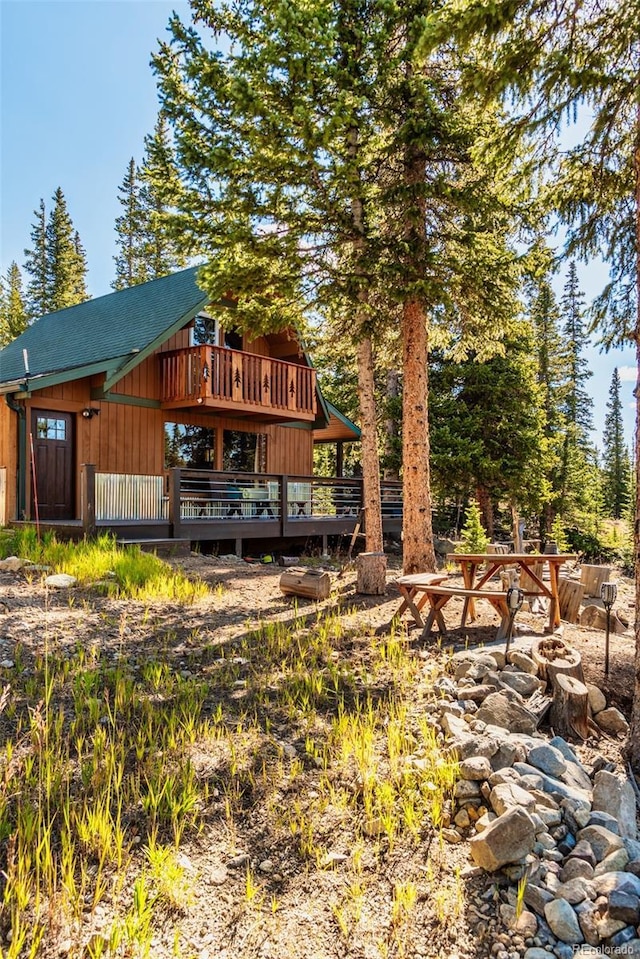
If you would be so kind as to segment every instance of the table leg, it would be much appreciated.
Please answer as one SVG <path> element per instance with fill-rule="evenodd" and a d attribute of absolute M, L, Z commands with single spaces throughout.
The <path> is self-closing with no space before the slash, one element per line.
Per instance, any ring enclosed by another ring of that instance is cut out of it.
<path fill-rule="evenodd" d="M 464 583 L 466 589 L 474 589 L 473 585 L 475 577 L 476 563 L 466 562 L 461 564 L 462 572 Z M 472 598 L 466 597 L 464 600 L 461 623 L 461 626 L 464 627 L 468 616 L 471 621 L 475 620 L 475 604 Z"/>
<path fill-rule="evenodd" d="M 428 596 L 431 607 L 428 617 L 421 636 L 421 640 L 425 640 L 430 633 L 435 619 L 442 636 L 446 636 L 446 626 L 441 611 L 444 606 L 450 597 L 446 596 L 440 596 L 436 597 Z"/>
<path fill-rule="evenodd" d="M 414 603 L 414 597 L 416 596 L 417 590 L 401 586 L 399 587 L 400 591 L 403 596 L 403 602 L 397 614 L 399 617 L 407 607 L 410 611 L 416 624 L 420 627 L 424 627 L 424 623 L 420 611 L 421 606 Z"/>
<path fill-rule="evenodd" d="M 549 631 L 552 632 L 560 626 L 559 589 L 559 565 L 550 560 L 548 561 L 550 576 L 550 595 L 549 622 Z"/>

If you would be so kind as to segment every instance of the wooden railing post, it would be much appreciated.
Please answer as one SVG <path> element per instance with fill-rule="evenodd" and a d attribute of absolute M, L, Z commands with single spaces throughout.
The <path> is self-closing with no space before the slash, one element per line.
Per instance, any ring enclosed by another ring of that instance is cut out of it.
<path fill-rule="evenodd" d="M 95 479 L 95 464 L 83 464 L 81 468 L 81 504 L 83 533 L 86 538 L 91 538 L 96 536 L 96 514 Z"/>
<path fill-rule="evenodd" d="M 289 516 L 288 511 L 288 485 L 289 479 L 288 475 L 280 475 L 280 502 L 281 536 L 283 537 L 288 535 Z"/>
<path fill-rule="evenodd" d="M 169 471 L 169 483 L 168 498 L 169 522 L 171 530 L 171 534 L 174 539 L 180 538 L 181 534 L 181 507 L 180 500 L 181 478 L 181 468 L 171 468 Z"/>

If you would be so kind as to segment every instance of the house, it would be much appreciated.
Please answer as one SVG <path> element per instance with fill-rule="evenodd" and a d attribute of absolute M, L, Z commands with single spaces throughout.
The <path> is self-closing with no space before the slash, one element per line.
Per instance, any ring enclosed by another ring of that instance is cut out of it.
<path fill-rule="evenodd" d="M 240 552 L 243 540 L 285 540 L 292 537 L 350 532 L 361 501 L 360 481 L 341 477 L 313 477 L 313 443 L 336 443 L 336 472 L 341 473 L 342 444 L 359 439 L 359 429 L 323 398 L 310 360 L 292 330 L 250 339 L 223 325 L 234 303 L 211 304 L 197 284 L 195 267 L 43 316 L 0 352 L 0 521 L 6 523 L 30 521 L 55 527 L 68 535 L 91 535 L 104 527 L 125 538 L 150 539 L 172 538 L 198 542 L 231 540 Z M 398 488 L 386 490 L 391 528 L 397 527 L 401 492 Z"/>

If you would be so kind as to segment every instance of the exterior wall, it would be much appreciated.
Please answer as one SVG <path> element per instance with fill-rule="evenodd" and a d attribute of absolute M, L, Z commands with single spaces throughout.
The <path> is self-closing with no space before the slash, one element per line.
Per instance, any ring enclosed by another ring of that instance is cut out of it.
<path fill-rule="evenodd" d="M 16 517 L 17 491 L 18 452 L 17 448 L 18 440 L 18 415 L 7 406 L 4 397 L 0 397 L 0 466 L 6 467 L 6 515 L 7 519 Z"/>

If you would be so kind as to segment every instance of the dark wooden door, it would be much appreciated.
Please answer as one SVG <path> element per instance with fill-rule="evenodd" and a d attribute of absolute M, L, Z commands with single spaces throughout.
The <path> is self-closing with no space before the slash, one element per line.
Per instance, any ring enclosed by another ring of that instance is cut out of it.
<path fill-rule="evenodd" d="M 41 520 L 62 520 L 73 519 L 75 515 L 74 450 L 74 418 L 72 414 L 41 410 L 32 410 L 31 437 L 33 445 L 33 460 L 35 468 L 31 472 L 31 515 L 34 520 L 36 516 L 35 499 L 37 495 L 37 514 Z"/>

